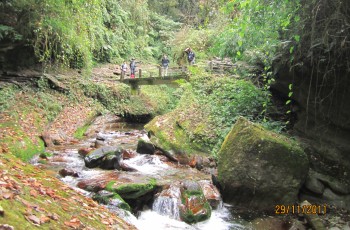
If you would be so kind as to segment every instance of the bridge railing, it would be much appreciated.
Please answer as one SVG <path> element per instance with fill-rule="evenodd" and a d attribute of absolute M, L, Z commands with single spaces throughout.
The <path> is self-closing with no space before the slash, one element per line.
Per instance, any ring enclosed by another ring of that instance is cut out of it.
<path fill-rule="evenodd" d="M 150 67 L 138 68 L 138 70 L 135 76 L 135 78 L 168 78 L 180 76 L 186 76 L 188 71 L 187 67 L 185 66 L 180 66 L 168 67 L 166 71 L 163 67 L 159 66 Z M 130 73 L 126 73 L 126 74 L 122 72 L 120 76 L 120 78 L 121 82 L 124 78 L 130 77 Z"/>

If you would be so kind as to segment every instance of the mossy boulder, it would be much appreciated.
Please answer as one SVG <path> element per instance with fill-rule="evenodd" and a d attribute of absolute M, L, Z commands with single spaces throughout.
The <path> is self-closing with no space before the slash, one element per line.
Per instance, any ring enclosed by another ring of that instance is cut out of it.
<path fill-rule="evenodd" d="M 115 193 L 119 194 L 122 198 L 127 199 L 136 199 L 140 198 L 140 197 L 152 192 L 157 188 L 155 180 L 150 180 L 150 182 L 148 183 L 132 183 L 128 184 L 116 185 L 114 181 L 112 181 L 106 186 L 106 190 Z"/>
<path fill-rule="evenodd" d="M 207 155 L 209 151 L 208 145 L 209 139 L 214 139 L 215 133 L 213 126 L 208 119 L 209 114 L 198 101 L 191 90 L 186 90 L 183 95 L 175 110 L 160 116 L 157 116 L 148 123 L 144 128 L 149 132 L 151 141 L 156 147 L 156 149 L 162 151 L 164 155 L 171 159 L 179 162 L 186 165 L 190 160 L 189 155 Z"/>
<path fill-rule="evenodd" d="M 185 222 L 190 224 L 195 223 L 209 219 L 211 215 L 211 207 L 204 195 L 200 185 L 196 182 L 192 181 L 184 181 L 182 187 L 181 198 L 182 204 L 180 208 L 180 218 Z"/>
<path fill-rule="evenodd" d="M 297 199 L 297 195 L 302 184 L 305 180 L 307 176 L 309 168 L 308 158 L 301 148 L 293 141 L 281 135 L 266 130 L 260 126 L 249 121 L 242 117 L 237 120 L 237 121 L 230 132 L 225 139 L 218 154 L 218 179 L 222 187 L 223 201 L 246 207 L 269 211 L 277 204 L 293 204 Z"/>

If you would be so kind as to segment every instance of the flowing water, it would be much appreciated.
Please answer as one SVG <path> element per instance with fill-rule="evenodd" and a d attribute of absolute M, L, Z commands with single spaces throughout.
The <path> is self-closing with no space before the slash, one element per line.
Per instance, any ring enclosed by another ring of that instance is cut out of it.
<path fill-rule="evenodd" d="M 161 192 L 155 199 L 152 206 L 144 209 L 137 218 L 132 214 L 109 205 L 109 208 L 127 221 L 135 225 L 138 229 L 142 230 L 153 229 L 151 230 L 164 229 L 214 229 L 218 230 L 233 229 L 247 229 L 245 222 L 235 218 L 230 214 L 229 207 L 222 203 L 217 209 L 213 211 L 210 219 L 196 224 L 190 225 L 180 221 L 180 216 L 178 207 L 180 192 L 179 187 L 174 185 L 179 181 L 184 179 L 205 180 L 210 180 L 210 176 L 202 173 L 193 168 L 181 166 L 168 162 L 164 161 L 163 156 L 151 155 L 142 155 L 135 152 L 138 139 L 146 135 L 141 126 L 130 125 L 121 122 L 117 123 L 99 121 L 94 123 L 90 133 L 96 133 L 80 143 L 72 145 L 59 146 L 46 150 L 53 153 L 53 156 L 49 158 L 46 164 L 39 164 L 40 161 L 34 159 L 33 163 L 56 174 L 59 170 L 64 168 L 72 170 L 78 173 L 79 177 L 68 176 L 59 178 L 65 183 L 87 196 L 91 196 L 90 192 L 78 188 L 77 184 L 81 181 L 93 178 L 97 178 L 110 177 L 111 172 L 121 180 L 131 180 L 136 181 L 154 178 L 162 183 L 171 185 L 167 191 L 168 196 L 163 196 Z M 130 152 L 135 156 L 129 159 L 123 160 L 123 163 L 132 168 L 137 170 L 137 172 L 129 172 L 113 170 L 103 170 L 98 168 L 90 169 L 86 167 L 83 158 L 78 154 L 78 149 L 87 148 L 94 145 L 96 141 L 96 136 L 100 139 L 104 139 L 104 143 L 114 146 L 120 146 Z"/>

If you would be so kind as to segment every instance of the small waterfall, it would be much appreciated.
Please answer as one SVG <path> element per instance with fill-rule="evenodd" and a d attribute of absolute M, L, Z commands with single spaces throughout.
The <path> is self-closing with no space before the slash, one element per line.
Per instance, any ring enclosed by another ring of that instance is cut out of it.
<path fill-rule="evenodd" d="M 179 220 L 180 220 L 179 205 L 180 207 L 181 201 L 181 193 L 179 185 L 177 183 L 172 185 L 167 189 L 162 191 L 160 195 L 156 198 L 151 209 L 161 215 L 168 216 L 174 219 Z"/>

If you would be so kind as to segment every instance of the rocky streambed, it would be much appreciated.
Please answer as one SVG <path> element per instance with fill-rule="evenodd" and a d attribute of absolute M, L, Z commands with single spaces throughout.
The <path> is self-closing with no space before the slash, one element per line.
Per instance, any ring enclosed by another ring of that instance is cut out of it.
<path fill-rule="evenodd" d="M 118 117 L 107 115 L 96 118 L 85 134 L 84 140 L 66 145 L 56 145 L 46 149 L 47 153 L 33 159 L 32 163 L 51 172 L 73 188 L 105 205 L 127 221 L 133 224 L 139 229 L 245 229 L 248 222 L 233 217 L 229 210 L 229 206 L 223 204 L 219 191 L 212 183 L 210 174 L 204 173 L 196 169 L 195 165 L 182 165 L 170 158 L 159 153 L 153 154 L 142 154 L 135 151 L 148 152 L 144 145 L 148 135 L 143 129 L 142 125 L 129 124 L 120 121 Z"/>
<path fill-rule="evenodd" d="M 263 215 L 253 211 L 242 210 L 223 203 L 220 192 L 213 183 L 211 173 L 215 173 L 215 163 L 209 158 L 195 157 L 186 164 L 181 164 L 169 154 L 163 153 L 149 144 L 147 134 L 143 129 L 143 125 L 126 123 L 112 115 L 105 115 L 95 119 L 87 131 L 83 140 L 64 145 L 54 145 L 47 149 L 47 153 L 33 159 L 32 163 L 51 172 L 71 187 L 99 202 L 139 229 L 254 229 L 308 229 L 304 218 L 299 215 Z M 328 222 L 328 227 L 347 227 L 343 217 L 336 218 L 337 214 L 333 215 L 328 213 L 322 217 L 324 222 Z"/>

